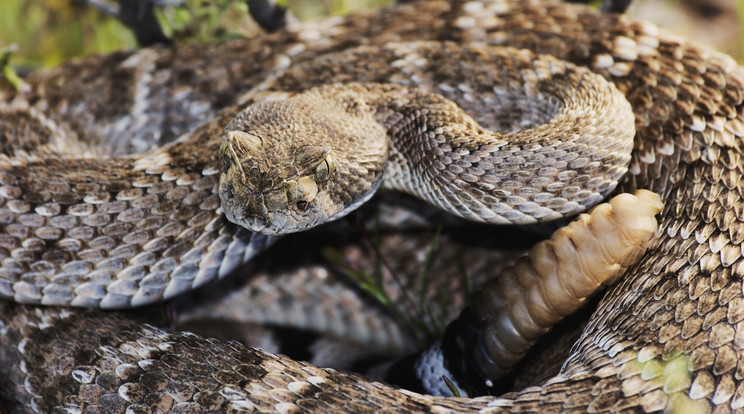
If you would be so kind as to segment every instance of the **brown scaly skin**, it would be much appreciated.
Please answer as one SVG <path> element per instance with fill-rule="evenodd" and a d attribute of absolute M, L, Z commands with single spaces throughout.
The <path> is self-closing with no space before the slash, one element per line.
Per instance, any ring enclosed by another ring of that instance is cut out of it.
<path fill-rule="evenodd" d="M 299 231 L 339 218 L 367 200 L 379 186 L 405 191 L 451 214 L 474 221 L 503 224 L 525 224 L 571 216 L 602 199 L 625 173 L 634 135 L 633 114 L 622 95 L 600 77 L 562 62 L 510 48 L 485 48 L 437 42 L 390 43 L 378 48 L 357 48 L 307 64 L 317 70 L 327 65 L 342 66 L 341 59 L 365 55 L 368 60 L 393 61 L 416 56 L 430 64 L 390 65 L 418 79 L 414 87 L 373 82 L 372 75 L 384 80 L 396 76 L 386 71 L 350 70 L 349 76 L 367 81 L 363 83 L 334 83 L 312 88 L 284 100 L 253 103 L 228 124 L 222 146 L 223 166 L 220 181 L 221 208 L 227 219 L 252 231 L 273 235 Z M 446 75 L 465 84 L 484 104 L 498 107 L 493 113 L 475 112 L 480 119 L 501 124 L 498 131 L 487 130 L 455 104 L 468 101 L 462 92 L 442 92 L 423 79 Z M 479 58 L 470 66 L 463 64 L 460 71 L 441 62 L 445 57 L 467 60 L 474 54 Z M 527 110 L 521 102 L 538 100 L 537 90 L 555 99 L 544 99 Z M 522 111 L 520 129 L 510 124 L 517 111 Z M 287 74 L 272 87 L 279 89 L 286 80 L 297 81 Z M 472 79 L 484 74 L 484 80 Z"/>
<path fill-rule="evenodd" d="M 744 193 L 740 112 L 744 96 L 743 71 L 726 57 L 664 34 L 657 37 L 652 27 L 615 16 L 598 16 L 584 8 L 559 4 L 495 4 L 496 12 L 478 11 L 472 2 L 467 8 L 478 16 L 459 19 L 461 3 L 431 2 L 384 12 L 377 18 L 355 17 L 345 21 L 339 35 L 328 35 L 294 56 L 295 62 L 322 49 L 356 44 L 363 35 L 371 44 L 386 40 L 440 38 L 462 41 L 477 40 L 529 48 L 593 68 L 613 81 L 626 96 L 636 112 L 636 141 L 630 173 L 621 189 L 647 188 L 661 194 L 665 202 L 658 236 L 640 262 L 628 270 L 606 293 L 559 375 L 538 386 L 501 396 L 470 400 L 431 398 L 358 381 L 355 377 L 316 369 L 230 344 L 204 341 L 187 335 L 153 332 L 160 339 L 135 341 L 147 329 L 113 316 L 73 311 L 60 326 L 39 330 L 34 327 L 42 318 L 46 324 L 55 321 L 58 310 L 34 308 L 4 303 L 0 358 L 4 362 L 1 378 L 19 382 L 3 385 L 3 402 L 9 409 L 50 411 L 55 404 L 97 401 L 120 408 L 128 404 L 161 404 L 166 409 L 178 409 L 174 397 L 216 408 L 227 408 L 227 399 L 237 395 L 264 409 L 279 409 L 276 404 L 289 401 L 309 409 L 335 408 L 360 411 L 363 406 L 405 411 L 439 408 L 480 409 L 490 403 L 497 410 L 653 411 L 689 406 L 709 411 L 727 412 L 744 405 L 740 366 L 744 311 L 742 241 Z M 253 49 L 256 58 L 227 59 L 238 73 L 241 62 L 255 69 L 234 90 L 245 91 L 282 47 Z M 184 360 L 192 360 L 193 381 L 191 386 L 153 371 L 173 366 L 180 370 Z M 204 390 L 220 382 L 248 391 L 216 395 Z M 226 56 L 255 41 L 240 41 L 208 51 Z M 85 383 L 83 397 L 64 397 L 59 391 Z M 109 329 L 94 337 L 89 333 L 89 324 L 102 319 Z M 297 35 L 281 33 L 263 41 L 278 46 Z M 84 352 L 82 345 L 99 337 L 109 346 Z M 209 353 L 225 359 L 210 367 L 201 363 Z M 109 82 L 101 78 L 98 97 L 105 101 Z M 24 371 L 49 377 L 24 383 Z M 159 49 L 153 56 L 168 56 L 180 49 Z M 89 63 L 79 63 L 76 75 L 84 76 Z M 154 125 L 186 125 L 182 121 L 168 120 Z M 229 88 L 203 88 L 203 96 Z M 41 396 L 28 406 L 30 391 Z M 141 387 L 126 384 L 134 379 L 143 379 Z M 164 339 L 178 344 L 153 347 Z M 34 338 L 17 346 L 22 334 Z M 69 360 L 69 354 L 80 358 L 80 366 Z M 107 374 L 99 374 L 90 366 L 100 366 Z M 63 91 L 50 99 L 59 104 Z M 125 56 L 96 59 L 110 62 Z M 44 367 L 60 367 L 61 375 Z M 114 371 L 121 362 L 132 364 Z M 313 376 L 326 376 L 323 384 Z M 190 53 L 188 61 L 200 62 Z M 213 108 L 223 101 L 213 99 Z M 148 358 L 153 362 L 135 363 Z"/>

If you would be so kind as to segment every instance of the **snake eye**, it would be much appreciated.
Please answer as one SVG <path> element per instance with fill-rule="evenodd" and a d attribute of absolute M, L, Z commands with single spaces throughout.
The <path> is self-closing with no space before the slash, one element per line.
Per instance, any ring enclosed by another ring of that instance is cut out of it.
<path fill-rule="evenodd" d="M 309 206 L 308 202 L 301 200 L 296 203 L 297 209 L 303 211 L 307 210 L 307 209 Z"/>
<path fill-rule="evenodd" d="M 324 182 L 330 179 L 330 177 L 336 170 L 336 166 L 335 159 L 332 152 L 328 152 L 322 161 L 317 165 L 315 172 L 317 182 Z"/>

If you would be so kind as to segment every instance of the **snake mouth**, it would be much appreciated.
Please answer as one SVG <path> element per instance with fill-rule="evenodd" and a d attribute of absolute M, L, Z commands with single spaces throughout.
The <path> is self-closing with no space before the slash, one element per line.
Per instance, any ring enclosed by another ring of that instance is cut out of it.
<path fill-rule="evenodd" d="M 242 226 L 253 232 L 265 234 L 269 235 L 276 234 L 275 232 L 267 232 L 267 228 L 269 228 L 269 223 L 263 219 L 258 217 L 251 217 L 243 221 L 239 224 Z"/>
<path fill-rule="evenodd" d="M 227 220 L 248 230 L 254 232 L 266 234 L 265 230 L 269 225 L 267 218 L 254 215 L 249 215 L 237 214 L 237 210 L 230 208 L 226 208 L 223 204 L 223 212 Z"/>
<path fill-rule="evenodd" d="M 270 211 L 265 204 L 263 194 L 258 193 L 256 194 L 250 194 L 245 198 L 250 201 L 242 202 L 239 200 L 231 199 L 223 202 L 223 211 L 227 220 L 252 232 L 259 233 L 272 236 L 285 234 L 303 230 L 302 221 L 287 212 Z"/>

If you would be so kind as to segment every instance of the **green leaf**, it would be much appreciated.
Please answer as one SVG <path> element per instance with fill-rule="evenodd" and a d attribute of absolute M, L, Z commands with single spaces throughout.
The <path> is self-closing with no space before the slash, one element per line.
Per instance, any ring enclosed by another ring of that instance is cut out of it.
<path fill-rule="evenodd" d="M 15 90 L 22 92 L 29 90 L 30 86 L 19 76 L 17 74 L 9 64 L 11 54 L 17 50 L 17 46 L 14 44 L 5 48 L 0 51 L 0 68 L 4 77 Z"/>
<path fill-rule="evenodd" d="M 448 377 L 444 376 L 442 376 L 442 380 L 446 383 L 445 384 L 449 389 L 455 397 L 461 397 L 460 391 L 459 390 L 455 385 Z"/>

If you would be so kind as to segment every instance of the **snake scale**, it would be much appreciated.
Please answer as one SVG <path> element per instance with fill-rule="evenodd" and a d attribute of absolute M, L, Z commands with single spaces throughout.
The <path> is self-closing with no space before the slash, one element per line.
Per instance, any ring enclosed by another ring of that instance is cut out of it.
<path fill-rule="evenodd" d="M 170 222 L 154 219 L 133 237 L 155 237 L 142 242 L 163 253 L 156 269 L 173 270 L 167 258 L 189 252 L 182 244 L 162 245 L 184 229 L 178 220 L 206 230 L 201 240 L 221 257 L 198 257 L 201 269 L 185 266 L 171 282 L 152 278 L 143 288 L 125 279 L 106 291 L 106 272 L 119 266 L 114 259 L 94 270 L 79 262 L 69 262 L 68 274 L 99 272 L 82 287 L 75 284 L 79 278 L 54 279 L 48 287 L 43 265 L 17 279 L 12 270 L 27 255 L 44 254 L 45 240 L 54 240 L 59 229 L 78 225 L 69 215 L 46 227 L 34 223 L 59 214 L 59 204 L 75 204 L 80 200 L 44 198 L 47 193 L 74 194 L 69 188 L 54 188 L 61 181 L 87 190 L 86 203 L 107 206 L 94 215 L 81 206 L 77 216 L 106 227 L 110 238 L 131 230 L 126 224 L 140 217 L 135 209 L 123 209 L 126 199 L 110 200 L 112 192 L 137 196 L 137 188 L 152 186 L 177 200 L 179 184 L 207 192 L 217 184 L 216 170 L 200 175 L 187 173 L 206 169 L 189 163 L 201 153 L 218 149 L 193 146 L 190 153 L 176 152 L 136 161 L 143 171 L 166 171 L 172 164 L 185 166 L 157 182 L 139 182 L 131 191 L 132 170 L 120 165 L 120 180 L 97 183 L 98 156 L 142 150 L 149 135 L 166 140 L 192 130 L 188 137 L 210 137 L 236 115 L 234 106 L 267 92 L 292 70 L 305 71 L 301 91 L 324 79 L 303 63 L 328 54 L 327 69 L 337 63 L 332 53 L 363 45 L 354 61 L 391 42 L 422 40 L 452 41 L 454 45 L 476 42 L 529 49 L 586 67 L 610 80 L 634 108 L 636 133 L 628 173 L 619 186 L 624 192 L 644 188 L 660 194 L 665 202 L 656 236 L 644 256 L 607 290 L 557 375 L 520 391 L 472 399 L 425 396 L 232 343 L 140 325 L 117 314 L 2 303 L 0 330 L 0 397 L 12 412 L 86 412 L 327 411 L 362 412 L 469 411 L 508 411 L 647 412 L 680 409 L 726 412 L 744 407 L 741 354 L 744 313 L 743 206 L 742 111 L 744 72 L 732 59 L 623 16 L 601 14 L 581 6 L 530 0 L 522 1 L 459 2 L 422 1 L 254 39 L 226 42 L 217 46 L 193 45 L 125 52 L 81 61 L 30 77 L 31 91 L 22 97 L 6 91 L 1 109 L 5 120 L 2 145 L 21 146 L 14 161 L 2 160 L 3 199 L 9 211 L 34 212 L 2 238 L 4 257 L 0 291 L 23 302 L 68 303 L 76 299 L 70 292 L 84 292 L 73 304 L 122 307 L 167 297 L 227 273 L 253 251 L 245 246 L 270 243 L 202 213 L 215 209 L 216 196 L 198 204 L 182 203 Z M 91 151 L 74 175 L 66 176 L 53 168 L 55 147 L 45 145 L 63 135 L 79 137 L 65 145 L 69 151 Z M 12 181 L 30 164 L 42 169 L 38 181 L 24 184 L 36 191 L 21 201 L 14 200 Z M 100 154 L 81 143 L 105 136 L 115 139 L 110 153 Z M 395 62 L 374 59 L 364 63 L 371 74 Z M 100 237 L 89 255 L 107 247 L 108 239 Z M 118 252 L 137 255 L 147 266 L 154 264 L 145 252 Z M 337 76 L 355 73 L 350 66 L 337 65 Z M 52 263 L 65 254 L 57 250 L 43 257 Z M 19 248 L 11 237 L 24 238 Z"/>

